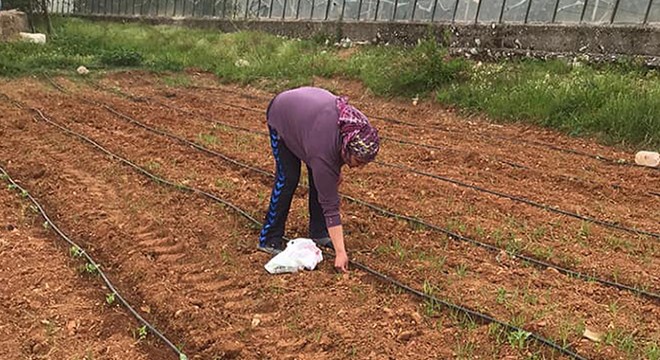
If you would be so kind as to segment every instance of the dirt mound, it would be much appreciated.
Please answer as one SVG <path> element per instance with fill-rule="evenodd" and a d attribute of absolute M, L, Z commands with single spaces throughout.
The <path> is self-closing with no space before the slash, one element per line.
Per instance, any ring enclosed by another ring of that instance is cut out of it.
<path fill-rule="evenodd" d="M 28 24 L 27 17 L 25 13 L 14 10 L 8 11 L 0 11 L 0 41 L 6 41 L 13 38 L 17 37 L 20 32 L 25 32 L 28 28 Z"/>

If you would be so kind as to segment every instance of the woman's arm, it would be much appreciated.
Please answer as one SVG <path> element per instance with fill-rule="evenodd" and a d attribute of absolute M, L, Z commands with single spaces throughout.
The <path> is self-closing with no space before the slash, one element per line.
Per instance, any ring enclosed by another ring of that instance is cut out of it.
<path fill-rule="evenodd" d="M 349 262 L 345 247 L 342 225 L 339 225 L 328 228 L 328 230 L 333 246 L 335 250 L 335 261 L 334 265 L 337 270 L 344 272 L 348 272 L 348 262 Z"/>

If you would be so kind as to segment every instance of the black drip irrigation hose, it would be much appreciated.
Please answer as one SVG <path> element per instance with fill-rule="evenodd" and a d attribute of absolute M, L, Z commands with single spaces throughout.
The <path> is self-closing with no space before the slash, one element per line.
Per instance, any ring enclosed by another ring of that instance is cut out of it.
<path fill-rule="evenodd" d="M 571 217 L 606 227 L 630 233 L 641 235 L 646 235 L 660 240 L 660 233 L 632 228 L 620 225 L 614 222 L 606 221 L 560 209 L 556 207 L 537 202 L 526 198 L 515 196 L 497 191 L 466 183 L 450 178 L 443 176 L 429 173 L 421 171 L 402 165 L 387 163 L 379 161 L 374 162 L 380 165 L 407 171 L 416 174 L 432 178 L 475 190 L 529 205 L 551 212 Z"/>
<path fill-rule="evenodd" d="M 525 255 L 512 252 L 502 248 L 467 237 L 417 218 L 395 213 L 388 210 L 364 201 L 345 195 L 342 196 L 346 199 L 374 210 L 390 217 L 407 221 L 444 234 L 450 238 L 458 241 L 462 241 L 498 254 L 504 252 L 510 256 L 531 264 L 541 269 L 552 268 L 565 275 L 587 281 L 592 281 L 610 287 L 631 292 L 654 301 L 657 303 L 660 301 L 660 294 L 651 292 L 631 286 L 593 276 L 586 274 L 550 263 Z"/>
<path fill-rule="evenodd" d="M 148 131 L 164 136 L 190 146 L 200 151 L 220 158 L 236 166 L 244 168 L 272 178 L 274 174 L 268 171 L 252 165 L 247 164 L 216 151 L 207 148 L 200 144 L 159 129 L 151 127 L 106 105 L 102 105 L 104 109 L 129 122 Z M 353 197 L 345 194 L 340 194 L 341 197 L 352 202 L 371 209 L 389 217 L 396 218 L 417 224 L 442 233 L 456 240 L 464 241 L 497 253 L 504 251 L 510 253 L 505 249 L 485 243 L 460 235 L 449 230 L 413 217 L 395 213 L 371 203 Z M 509 254 L 519 259 L 530 263 L 542 268 L 556 268 L 560 273 L 589 281 L 595 281 L 605 285 L 628 291 L 656 300 L 660 300 L 660 294 L 652 293 L 630 286 L 595 277 L 548 263 L 528 256 L 517 254 Z"/>
<path fill-rule="evenodd" d="M 95 261 L 85 250 L 67 236 L 50 218 L 39 202 L 24 188 L 15 181 L 4 168 L 0 164 L 0 176 L 9 182 L 11 188 L 18 190 L 22 196 L 26 198 L 30 201 L 53 231 L 74 249 L 76 249 L 76 255 L 84 257 L 91 266 L 99 275 L 108 288 L 119 302 L 143 325 L 146 327 L 176 353 L 180 360 L 186 360 L 189 358 L 164 335 L 150 323 L 141 316 L 121 295 L 103 271 L 100 264 Z"/>
<path fill-rule="evenodd" d="M 541 336 L 508 323 L 505 323 L 490 316 L 467 308 L 462 306 L 445 301 L 410 287 L 394 279 L 358 263 L 351 261 L 350 264 L 381 280 L 389 283 L 396 287 L 400 288 L 420 298 L 430 301 L 434 304 L 440 304 L 454 311 L 466 314 L 469 318 L 474 317 L 482 320 L 488 323 L 493 323 L 505 328 L 508 332 L 527 334 L 527 337 L 532 339 L 554 350 L 557 350 L 563 354 L 573 359 L 587 360 L 585 358 L 573 351 L 562 347 L 555 343 Z"/>
<path fill-rule="evenodd" d="M 452 239 L 465 242 L 488 250 L 495 253 L 505 252 L 513 257 L 534 265 L 539 268 L 553 268 L 565 275 L 570 276 L 587 281 L 594 281 L 606 286 L 628 291 L 633 293 L 656 301 L 660 300 L 660 295 L 631 286 L 585 274 L 531 257 L 524 255 L 510 252 L 505 249 L 470 238 L 453 232 L 449 230 L 414 217 L 398 214 L 376 205 L 344 194 L 340 194 L 341 197 L 352 202 L 373 210 L 385 216 L 410 222 L 444 234 Z M 162 130 L 151 127 L 131 117 L 121 113 L 105 105 L 96 104 L 96 106 L 102 106 L 108 111 L 125 120 L 149 131 L 169 138 L 191 146 L 200 151 L 220 158 L 232 164 L 258 173 L 268 177 L 274 177 L 274 174 L 266 170 L 246 164 L 221 153 L 207 148 L 197 143 Z M 243 130 L 258 133 L 263 133 L 258 131 L 249 129 L 242 128 Z"/>
<path fill-rule="evenodd" d="M 114 89 L 123 96 L 127 97 L 135 102 L 139 102 L 150 101 L 165 107 L 192 115 L 196 115 L 194 112 L 175 107 L 156 99 L 142 96 L 137 96 Z M 386 140 L 415 146 L 444 151 L 455 151 L 455 150 L 447 147 L 437 146 L 428 144 L 424 144 L 397 138 L 382 136 L 379 138 Z M 223 105 L 240 109 L 247 111 L 261 114 L 265 114 L 264 110 L 259 109 L 217 100 L 216 102 Z M 234 125 L 213 120 L 213 122 L 235 129 L 258 134 L 264 134 L 268 135 L 268 133 Z M 59 90 L 68 94 L 68 91 L 58 84 L 53 79 L 48 78 L 51 84 Z M 91 85 L 102 91 L 110 91 L 98 84 L 93 82 L 87 82 Z M 500 160 L 500 162 L 505 163 L 513 167 L 526 168 L 525 166 Z M 244 95 L 244 97 L 250 97 L 245 95 Z"/>
<path fill-rule="evenodd" d="M 233 94 L 244 98 L 267 101 L 271 101 L 271 98 L 263 96 L 248 94 L 233 90 L 218 87 L 198 86 L 188 86 L 185 88 L 191 89 L 195 89 L 213 91 L 219 91 Z M 378 116 L 371 114 L 364 114 L 371 118 L 372 118 L 396 124 L 410 126 L 414 127 L 418 127 L 421 125 L 414 123 L 396 119 L 388 117 Z M 451 130 L 437 126 L 433 126 L 431 128 L 447 132 L 451 132 Z M 244 107 L 245 110 L 251 110 L 250 108 Z"/>
<path fill-rule="evenodd" d="M 408 140 L 386 136 L 380 136 L 381 139 L 398 143 L 403 144 L 430 149 L 444 151 L 459 151 L 449 147 L 438 146 L 429 144 L 420 143 Z M 230 103 L 218 100 L 216 102 L 225 106 L 237 108 L 255 113 L 264 114 L 263 110 Z M 523 165 L 508 161 L 497 159 L 496 161 L 510 166 L 515 168 L 530 169 Z M 160 105 L 180 111 L 185 111 L 182 109 L 178 109 L 165 103 L 156 100 L 152 98 L 148 100 L 158 103 Z M 126 94 L 135 101 L 142 101 L 143 97 L 138 97 Z"/>
<path fill-rule="evenodd" d="M 642 165 L 632 162 L 625 160 L 618 160 L 599 155 L 596 155 L 572 149 L 563 148 L 550 144 L 534 141 L 521 139 L 520 141 L 532 144 L 534 145 L 546 147 L 550 149 L 570 154 L 572 154 L 599 160 L 606 163 L 616 165 L 627 166 L 646 169 L 651 170 L 660 171 L 660 167 L 651 167 Z"/>
<path fill-rule="evenodd" d="M 469 317 L 477 318 L 487 323 L 494 323 L 511 332 L 516 332 L 525 335 L 527 339 L 531 339 L 536 341 L 542 345 L 559 352 L 573 359 L 580 360 L 588 360 L 572 350 L 563 347 L 554 342 L 549 340 L 542 336 L 496 319 L 490 316 L 441 299 L 412 288 L 363 264 L 353 261 L 349 261 L 351 265 L 368 273 L 382 281 L 390 284 L 414 295 L 427 300 L 433 303 L 442 305 L 454 311 L 465 314 Z M 85 141 L 109 156 L 132 168 L 132 169 L 158 183 L 167 185 L 175 188 L 181 191 L 189 192 L 201 195 L 224 205 L 228 207 L 247 219 L 254 224 L 259 226 L 263 225 L 246 211 L 231 203 L 211 193 L 192 187 L 175 183 L 152 173 L 127 159 L 111 152 L 93 140 L 83 135 L 54 122 L 46 117 L 39 109 L 30 108 L 38 114 L 41 119 L 49 124 L 54 126 L 66 133 L 74 136 Z"/>
<path fill-rule="evenodd" d="M 432 144 L 421 143 L 399 138 L 385 136 L 381 136 L 381 139 L 407 145 L 441 151 L 451 151 L 458 152 L 461 151 L 450 147 L 431 145 Z M 191 111 L 178 108 L 153 98 L 132 95 L 116 89 L 113 89 L 121 95 L 130 99 L 135 102 L 139 102 L 150 101 L 165 107 L 192 115 L 197 115 Z M 231 103 L 219 100 L 215 100 L 218 103 L 225 106 L 237 108 L 251 112 L 263 114 L 263 110 Z M 505 164 L 513 168 L 522 169 L 530 171 L 536 171 L 526 166 L 514 162 L 495 158 L 494 160 L 500 163 Z M 260 132 L 250 129 L 225 123 L 219 123 L 212 119 L 210 120 L 216 123 L 239 130 L 263 134 L 268 134 L 265 132 Z M 96 83 L 90 82 L 88 83 L 102 91 L 110 91 Z M 412 123 L 406 123 L 398 120 L 390 119 L 388 121 L 396 123 L 416 125 Z M 652 191 L 648 191 L 648 195 L 660 196 L 660 194 Z M 612 184 L 611 186 L 616 189 L 621 189 L 621 186 Z M 243 95 L 236 93 L 246 98 L 254 97 L 250 95 Z M 54 85 L 63 92 L 67 92 L 56 84 Z M 569 177 L 559 175 L 559 177 L 572 179 Z M 380 117 L 370 116 L 377 119 L 385 119 Z M 538 144 L 543 146 L 543 143 Z"/>
<path fill-rule="evenodd" d="M 590 158 L 614 165 L 630 166 L 658 171 L 660 171 L 660 167 L 650 167 L 637 164 L 633 162 L 617 160 L 603 156 L 566 148 L 542 142 L 523 139 L 521 138 L 512 138 L 500 136 L 494 136 L 502 140 L 521 142 L 541 147 L 545 147 L 557 151 Z M 420 128 L 425 128 L 437 130 L 445 132 L 455 132 L 455 131 L 435 125 L 427 125 L 404 121 L 392 118 L 366 114 L 369 117 L 396 124 Z M 270 101 L 270 98 L 247 94 L 234 90 L 217 87 L 193 86 L 187 88 L 206 90 L 213 90 L 225 92 L 248 98 L 258 99 Z"/>
<path fill-rule="evenodd" d="M 144 102 L 149 101 L 173 110 L 195 116 L 205 116 L 202 114 L 195 114 L 194 112 L 173 106 L 153 98 L 142 96 L 136 96 L 114 88 L 109 90 L 95 82 L 88 81 L 88 84 L 102 91 L 109 92 L 115 92 L 122 96 L 130 99 L 135 102 Z M 411 141 L 403 139 L 391 137 L 381 136 L 381 139 L 411 146 L 443 151 L 461 151 L 449 147 L 439 146 Z M 268 133 L 222 122 L 218 122 L 212 119 L 207 119 L 217 125 L 221 125 L 226 127 L 257 134 L 268 135 Z M 218 100 L 217 102 L 225 106 L 237 108 L 256 113 L 264 113 L 261 109 L 253 108 Z M 505 164 L 513 168 L 522 169 L 530 171 L 536 171 L 524 165 L 509 161 L 500 159 L 494 159 L 500 163 Z M 68 91 L 48 77 L 51 84 L 59 90 L 68 94 Z M 660 197 L 660 193 L 650 191 L 646 192 L 651 195 Z M 560 178 L 574 180 L 568 176 L 559 175 Z M 621 186 L 612 184 L 611 186 L 616 189 L 621 189 Z M 242 95 L 243 97 L 250 98 L 253 96 L 247 95 Z"/>
<path fill-rule="evenodd" d="M 432 174 L 401 165 L 376 161 L 377 164 L 388 167 L 397 168 L 409 172 L 447 182 L 464 187 L 470 188 L 476 191 L 483 192 L 500 197 L 523 203 L 548 211 L 590 222 L 603 226 L 623 231 L 640 235 L 645 235 L 657 238 L 660 238 L 660 234 L 648 231 L 631 228 L 617 224 L 618 223 L 597 219 L 592 217 L 581 215 L 521 197 L 511 195 L 470 184 L 440 175 Z M 446 148 L 394 138 L 382 137 L 384 139 L 400 143 L 440 150 L 447 150 Z M 214 123 L 233 128 L 237 130 L 246 131 L 257 134 L 266 135 L 268 133 L 245 128 L 214 120 Z M 527 169 L 525 166 L 505 161 L 497 160 L 513 167 Z M 238 108 L 261 112 L 261 111 L 238 105 L 223 103 L 228 106 L 234 106 Z M 183 112 L 187 111 L 159 102 L 157 102 L 161 105 Z M 653 195 L 658 196 L 656 193 L 648 192 Z"/>
<path fill-rule="evenodd" d="M 385 167 L 396 168 L 412 173 L 461 186 L 477 191 L 529 205 L 550 212 L 575 218 L 584 221 L 593 223 L 601 226 L 639 235 L 644 235 L 660 239 L 660 233 L 637 229 L 620 225 L 614 222 L 602 220 L 561 209 L 556 207 L 541 203 L 522 197 L 516 196 L 485 188 L 443 176 L 420 171 L 406 166 L 397 164 L 375 161 L 375 163 Z M 267 136 L 266 132 L 255 130 L 210 119 L 214 123 L 234 129 L 250 133 Z M 149 128 L 149 127 L 110 108 L 106 105 L 100 104 L 96 104 L 117 115 L 144 128 Z M 194 112 L 182 109 L 151 99 L 160 105 L 165 106 L 174 110 L 192 115 L 196 115 Z M 256 110 L 244 106 L 227 104 L 252 111 Z M 143 101 L 143 98 L 127 95 L 135 101 Z M 403 143 L 411 143 L 404 140 L 394 139 L 389 139 Z M 68 92 L 60 86 L 55 86 L 61 91 Z M 177 138 L 172 133 L 165 136 Z M 178 138 L 178 140 L 190 143 L 189 141 Z M 156 130 L 157 133 L 163 134 L 162 130 Z M 86 101 L 93 103 L 89 100 L 82 98 Z M 198 148 L 200 145 L 192 145 Z"/>

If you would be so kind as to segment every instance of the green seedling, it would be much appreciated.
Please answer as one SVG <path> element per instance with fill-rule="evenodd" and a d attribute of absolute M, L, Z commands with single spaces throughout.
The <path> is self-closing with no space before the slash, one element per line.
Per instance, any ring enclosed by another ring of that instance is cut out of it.
<path fill-rule="evenodd" d="M 10 190 L 13 190 L 17 188 L 18 187 L 14 184 L 9 184 L 7 188 Z"/>
<path fill-rule="evenodd" d="M 225 265 L 232 264 L 233 262 L 233 260 L 231 254 L 225 250 L 222 250 L 221 253 L 222 263 Z"/>
<path fill-rule="evenodd" d="M 553 249 L 549 247 L 542 247 L 538 246 L 540 247 L 535 247 L 532 249 L 532 253 L 533 253 L 535 257 L 543 259 L 548 260 L 552 259 L 554 255 L 554 249 Z"/>
<path fill-rule="evenodd" d="M 632 334 L 628 334 L 621 336 L 618 340 L 617 345 L 619 349 L 629 354 L 633 353 L 637 347 L 634 337 Z"/>
<path fill-rule="evenodd" d="M 436 268 L 440 271 L 441 271 L 444 266 L 446 262 L 446 256 L 439 256 L 433 260 L 433 262 Z"/>
<path fill-rule="evenodd" d="M 619 282 L 620 272 L 621 272 L 619 268 L 618 267 L 614 267 L 616 268 L 612 271 L 612 276 L 615 282 Z"/>
<path fill-rule="evenodd" d="M 144 325 L 134 330 L 133 335 L 136 340 L 141 341 L 145 340 L 148 334 L 148 330 L 146 325 Z"/>
<path fill-rule="evenodd" d="M 29 194 L 26 190 L 22 190 L 21 192 L 21 196 L 22 198 L 26 198 L 30 195 Z"/>
<path fill-rule="evenodd" d="M 604 338 L 603 337 L 603 342 L 608 345 L 614 345 L 616 339 L 616 335 L 615 332 L 610 330 L 606 332 Z"/>
<path fill-rule="evenodd" d="M 512 326 L 521 327 L 527 322 L 526 316 L 524 314 L 520 313 L 513 316 L 512 317 L 510 322 Z"/>
<path fill-rule="evenodd" d="M 455 350 L 457 359 L 473 359 L 473 355 L 474 349 L 475 346 L 473 342 L 465 342 L 467 343 L 460 342 Z"/>
<path fill-rule="evenodd" d="M 431 317 L 436 315 L 437 304 L 434 299 L 426 299 L 424 303 L 424 312 L 427 316 Z M 422 291 L 424 294 L 430 297 L 434 297 L 436 289 L 428 280 L 425 280 L 423 284 Z"/>
<path fill-rule="evenodd" d="M 516 238 L 511 238 L 507 241 L 506 246 L 506 250 L 508 254 L 515 255 L 519 254 L 522 248 L 523 248 L 523 244 L 521 240 Z"/>
<path fill-rule="evenodd" d="M 491 233 L 491 237 L 492 237 L 494 241 L 497 246 L 501 247 L 503 243 L 504 236 L 501 229 L 496 229 Z"/>
<path fill-rule="evenodd" d="M 215 184 L 217 188 L 225 190 L 232 190 L 235 188 L 235 184 L 231 181 L 227 179 L 221 178 L 220 178 L 216 180 Z"/>
<path fill-rule="evenodd" d="M 523 295 L 523 300 L 527 303 L 531 305 L 534 305 L 538 303 L 538 298 L 536 295 L 526 292 Z"/>
<path fill-rule="evenodd" d="M 394 240 L 394 241 L 390 246 L 393 251 L 399 258 L 402 261 L 406 259 L 407 254 L 406 250 L 398 240 Z"/>
<path fill-rule="evenodd" d="M 508 335 L 508 339 L 509 343 L 512 347 L 520 349 L 524 349 L 526 341 L 530 336 L 531 334 L 532 333 L 522 330 L 523 329 L 515 331 L 509 333 Z"/>
<path fill-rule="evenodd" d="M 436 331 L 441 332 L 444 328 L 444 322 L 442 318 L 440 318 L 435 321 L 434 327 Z"/>
<path fill-rule="evenodd" d="M 215 130 L 231 131 L 231 128 L 230 128 L 223 124 L 217 123 L 213 123 L 212 125 L 212 129 Z"/>
<path fill-rule="evenodd" d="M 486 233 L 485 229 L 482 226 L 478 225 L 477 225 L 475 229 L 475 231 L 476 235 L 480 238 L 484 237 Z"/>
<path fill-rule="evenodd" d="M 506 296 L 507 294 L 506 289 L 500 287 L 500 288 L 497 289 L 498 293 L 497 295 L 496 302 L 501 305 L 505 303 L 506 301 Z"/>
<path fill-rule="evenodd" d="M 471 330 L 476 330 L 478 326 L 474 319 L 470 316 L 468 315 L 464 315 L 459 318 L 460 322 L 459 321 L 459 326 L 464 329 Z"/>
<path fill-rule="evenodd" d="M 646 358 L 649 360 L 660 360 L 660 347 L 657 342 L 651 342 L 646 346 L 645 350 Z"/>
<path fill-rule="evenodd" d="M 585 324 L 584 326 L 584 321 L 580 320 L 579 322 L 575 323 L 568 322 L 566 321 L 562 322 L 559 326 L 559 336 L 563 347 L 568 346 L 571 335 L 582 336 L 584 330 Z"/>
<path fill-rule="evenodd" d="M 531 236 L 532 239 L 537 241 L 543 238 L 546 232 L 546 228 L 542 226 L 541 227 L 534 229 Z"/>
<path fill-rule="evenodd" d="M 585 239 L 588 238 L 591 232 L 590 228 L 590 224 L 587 222 L 582 222 L 580 229 L 578 233 L 578 234 L 580 237 Z"/>
<path fill-rule="evenodd" d="M 256 230 L 260 230 L 262 227 L 262 225 L 257 223 L 254 223 L 250 222 L 247 226 L 251 229 Z"/>
<path fill-rule="evenodd" d="M 50 223 L 48 221 L 44 221 L 42 225 L 45 230 L 49 230 L 51 227 Z"/>
<path fill-rule="evenodd" d="M 376 247 L 374 251 L 375 251 L 376 254 L 380 256 L 385 255 L 389 253 L 389 248 L 387 245 L 383 245 L 381 244 Z"/>
<path fill-rule="evenodd" d="M 106 301 L 108 305 L 113 305 L 116 299 L 115 298 L 115 293 L 111 293 L 106 295 Z"/>
<path fill-rule="evenodd" d="M 97 274 L 100 266 L 95 265 L 91 263 L 87 263 L 86 265 L 85 263 L 84 270 L 85 272 L 91 274 Z"/>
<path fill-rule="evenodd" d="M 504 332 L 504 330 L 501 325 L 500 325 L 496 323 L 490 323 L 488 326 L 488 335 L 493 338 L 494 338 L 498 346 L 502 344 L 503 340 L 502 336 Z"/>
<path fill-rule="evenodd" d="M 446 227 L 451 231 L 456 231 L 460 233 L 465 233 L 466 229 L 466 225 L 459 220 L 451 220 L 447 223 Z"/>
<path fill-rule="evenodd" d="M 51 320 L 45 320 L 45 322 L 41 322 L 46 326 L 46 333 L 48 337 L 53 337 L 57 331 L 58 330 L 56 322 Z"/>
<path fill-rule="evenodd" d="M 634 250 L 635 246 L 630 242 L 624 239 L 622 239 L 616 236 L 608 236 L 604 239 L 608 244 L 608 245 L 614 249 L 621 249 L 629 252 L 632 250 Z"/>
<path fill-rule="evenodd" d="M 153 161 L 151 161 L 147 163 L 145 167 L 150 171 L 152 172 L 157 170 L 161 167 L 160 163 Z"/>
<path fill-rule="evenodd" d="M 608 309 L 610 313 L 614 316 L 616 316 L 618 312 L 619 308 L 619 306 L 618 301 L 613 301 L 608 305 Z"/>
<path fill-rule="evenodd" d="M 217 142 L 217 137 L 211 134 L 199 134 L 199 140 L 206 145 L 215 145 Z"/>
<path fill-rule="evenodd" d="M 459 264 L 456 268 L 456 272 L 459 277 L 464 277 L 467 273 L 467 265 L 463 264 Z"/>
<path fill-rule="evenodd" d="M 83 254 L 84 253 L 82 249 L 76 246 L 71 246 L 69 250 L 70 256 L 76 258 L 81 257 Z"/>

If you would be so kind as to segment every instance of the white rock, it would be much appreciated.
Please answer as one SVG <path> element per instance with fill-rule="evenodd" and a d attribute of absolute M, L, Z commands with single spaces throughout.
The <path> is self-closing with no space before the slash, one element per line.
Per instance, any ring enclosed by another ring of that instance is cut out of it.
<path fill-rule="evenodd" d="M 342 38 L 340 42 L 340 46 L 344 48 L 350 48 L 352 45 L 352 40 L 349 38 Z"/>
<path fill-rule="evenodd" d="M 243 59 L 238 59 L 235 63 L 234 65 L 237 67 L 246 67 L 250 65 L 250 64 L 247 60 Z"/>
<path fill-rule="evenodd" d="M 19 34 L 22 39 L 26 41 L 35 43 L 40 44 L 45 44 L 46 42 L 46 36 L 45 34 L 37 33 L 29 33 L 21 32 Z"/>
<path fill-rule="evenodd" d="M 79 66 L 76 70 L 78 74 L 82 75 L 86 75 L 89 74 L 89 70 L 84 66 Z"/>
<path fill-rule="evenodd" d="M 652 167 L 656 167 L 660 166 L 660 155 L 658 152 L 646 151 L 639 151 L 635 157 L 635 162 L 639 165 L 647 166 Z"/>

